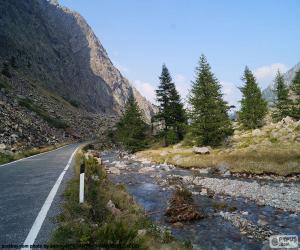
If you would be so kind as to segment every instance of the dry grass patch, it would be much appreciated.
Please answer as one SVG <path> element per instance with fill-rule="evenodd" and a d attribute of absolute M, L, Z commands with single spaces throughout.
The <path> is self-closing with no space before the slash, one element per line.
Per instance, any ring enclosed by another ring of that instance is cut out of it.
<path fill-rule="evenodd" d="M 285 176 L 296 174 L 300 174 L 300 143 L 286 144 L 273 143 L 271 146 L 258 146 L 251 148 L 251 147 L 239 149 L 223 148 L 215 149 L 210 155 L 200 155 L 193 153 L 191 148 L 171 148 L 173 147 L 154 149 L 156 150 L 148 150 L 137 153 L 138 158 L 145 158 L 158 163 L 164 163 L 164 162 L 185 168 L 199 168 L 216 167 L 222 164 L 225 164 L 229 166 L 231 172 L 239 173 L 260 174 L 273 174 Z"/>

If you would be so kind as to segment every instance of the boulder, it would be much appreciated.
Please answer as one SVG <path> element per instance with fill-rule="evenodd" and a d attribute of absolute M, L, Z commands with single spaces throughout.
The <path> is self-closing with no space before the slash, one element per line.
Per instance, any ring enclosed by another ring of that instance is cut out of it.
<path fill-rule="evenodd" d="M 115 215 L 115 216 L 120 214 L 121 212 L 121 210 L 115 207 L 115 204 L 110 200 L 109 200 L 106 206 L 107 209 L 114 215 Z"/>
<path fill-rule="evenodd" d="M 211 148 L 209 147 L 194 147 L 193 150 L 194 153 L 199 154 L 210 154 L 211 152 Z"/>

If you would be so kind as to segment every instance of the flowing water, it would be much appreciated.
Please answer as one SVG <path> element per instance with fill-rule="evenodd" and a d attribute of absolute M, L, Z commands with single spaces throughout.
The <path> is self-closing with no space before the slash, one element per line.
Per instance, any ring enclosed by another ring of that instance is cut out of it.
<path fill-rule="evenodd" d="M 199 175 L 199 172 L 177 168 L 167 169 L 159 167 L 149 163 L 143 163 L 134 160 L 120 159 L 117 152 L 102 152 L 102 158 L 106 166 L 115 166 L 116 161 L 125 163 L 126 167 L 120 168 L 121 175 L 110 174 L 110 179 L 115 183 L 121 183 L 126 186 L 127 190 L 135 199 L 149 214 L 150 218 L 158 224 L 166 227 L 170 229 L 175 237 L 182 240 L 190 240 L 196 249 L 198 245 L 202 249 L 260 249 L 268 243 L 249 235 L 233 225 L 230 221 L 224 220 L 214 206 L 217 203 L 226 203 L 227 209 L 230 207 L 236 209 L 236 213 L 242 213 L 244 218 L 256 224 L 258 220 L 263 218 L 268 223 L 268 227 L 275 232 L 279 232 L 282 234 L 296 234 L 300 237 L 300 218 L 299 214 L 290 213 L 268 206 L 260 206 L 253 202 L 243 198 L 236 198 L 224 195 L 215 195 L 211 198 L 205 195 L 200 195 L 196 187 L 192 185 L 189 189 L 194 192 L 193 197 L 195 203 L 199 208 L 207 217 L 203 219 L 191 222 L 185 222 L 183 228 L 177 228 L 168 223 L 164 214 L 173 191 L 172 186 L 170 189 L 166 184 L 166 179 L 171 176 L 192 176 Z M 154 171 L 143 173 L 137 172 L 143 167 L 155 167 Z M 279 185 L 279 183 L 269 181 L 271 185 Z M 266 183 L 267 181 L 261 181 Z"/>

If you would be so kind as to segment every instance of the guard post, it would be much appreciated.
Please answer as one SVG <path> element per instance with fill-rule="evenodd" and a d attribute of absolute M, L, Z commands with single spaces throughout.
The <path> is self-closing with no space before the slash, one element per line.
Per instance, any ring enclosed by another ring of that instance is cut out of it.
<path fill-rule="evenodd" d="M 80 166 L 80 183 L 79 190 L 80 188 L 79 193 L 79 203 L 83 203 L 84 201 L 84 186 L 85 166 L 83 162 Z"/>

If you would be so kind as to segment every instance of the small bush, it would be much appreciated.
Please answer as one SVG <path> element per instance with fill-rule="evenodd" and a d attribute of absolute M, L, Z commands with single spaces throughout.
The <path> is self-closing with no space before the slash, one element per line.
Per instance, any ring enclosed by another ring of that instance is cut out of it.
<path fill-rule="evenodd" d="M 0 164 L 4 164 L 14 160 L 13 156 L 2 153 L 0 153 Z"/>

